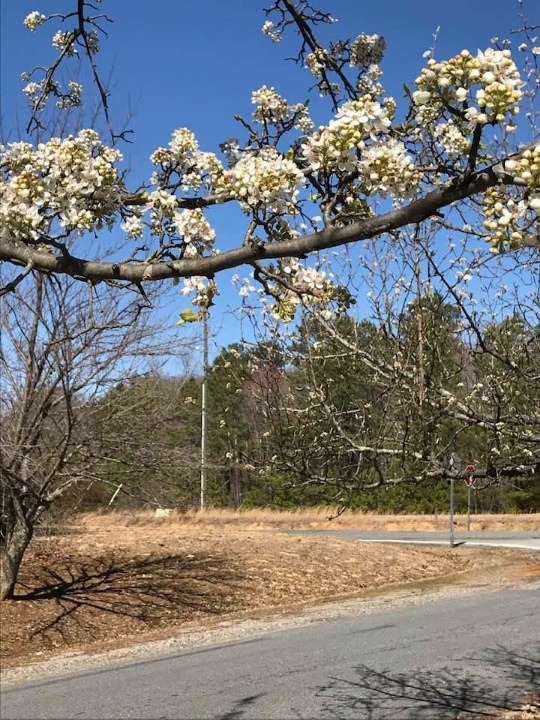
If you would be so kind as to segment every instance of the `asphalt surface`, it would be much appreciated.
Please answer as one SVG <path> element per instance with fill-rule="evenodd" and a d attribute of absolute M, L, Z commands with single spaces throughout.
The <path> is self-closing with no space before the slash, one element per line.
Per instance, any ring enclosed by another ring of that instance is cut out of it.
<path fill-rule="evenodd" d="M 420 531 L 414 532 L 392 531 L 361 531 L 324 529 L 326 530 L 288 530 L 282 531 L 288 534 L 322 535 L 366 542 L 404 543 L 449 545 L 449 531 L 437 532 Z M 540 550 L 540 526 L 537 532 L 508 531 L 490 532 L 477 532 L 455 531 L 454 536 L 455 545 L 475 545 L 499 547 L 519 548 L 533 550 Z"/>
<path fill-rule="evenodd" d="M 540 583 L 508 590 L 462 597 L 384 611 L 352 619 L 327 621 L 292 630 L 276 632 L 230 644 L 200 648 L 137 663 L 31 684 L 1 693 L 1 720 L 20 718 L 234 718 L 365 718 L 371 720 L 438 719 L 457 718 L 461 711 L 493 712 L 495 708 L 519 706 L 525 694 L 540 687 Z"/>

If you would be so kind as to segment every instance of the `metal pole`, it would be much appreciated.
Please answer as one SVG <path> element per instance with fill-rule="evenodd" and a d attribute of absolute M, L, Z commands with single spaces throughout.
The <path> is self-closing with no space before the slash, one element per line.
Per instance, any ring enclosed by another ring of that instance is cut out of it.
<path fill-rule="evenodd" d="M 468 510 L 467 527 L 467 531 L 470 532 L 471 518 L 471 492 L 472 488 L 471 484 L 468 484 L 467 503 Z"/>
<path fill-rule="evenodd" d="M 204 509 L 206 502 L 207 479 L 206 474 L 207 420 L 208 377 L 208 310 L 206 309 L 203 314 L 203 375 L 201 405 L 201 437 L 200 492 L 200 508 Z"/>
<path fill-rule="evenodd" d="M 450 548 L 454 548 L 454 479 L 452 476 L 450 479 L 450 511 L 449 528 L 450 544 Z"/>

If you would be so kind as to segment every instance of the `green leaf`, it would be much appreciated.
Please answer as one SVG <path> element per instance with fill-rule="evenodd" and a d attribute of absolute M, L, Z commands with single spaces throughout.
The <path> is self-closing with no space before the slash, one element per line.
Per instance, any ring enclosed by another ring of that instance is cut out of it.
<path fill-rule="evenodd" d="M 180 318 L 176 324 L 177 325 L 182 325 L 188 323 L 196 322 L 200 320 L 200 315 L 188 307 L 180 312 Z"/>

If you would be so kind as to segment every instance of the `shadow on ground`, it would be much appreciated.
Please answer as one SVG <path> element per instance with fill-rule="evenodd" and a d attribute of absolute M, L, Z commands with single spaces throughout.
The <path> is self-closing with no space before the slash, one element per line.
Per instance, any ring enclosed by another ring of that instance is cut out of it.
<path fill-rule="evenodd" d="M 519 709 L 531 693 L 540 691 L 540 644 L 532 644 L 527 652 L 519 653 L 500 647 L 487 651 L 472 659 L 476 670 L 471 673 L 471 658 L 463 659 L 467 672 L 454 667 L 435 671 L 427 670 L 398 673 L 375 670 L 366 665 L 355 666 L 349 678 L 332 677 L 326 686 L 318 688 L 316 695 L 321 711 L 321 717 L 330 718 L 356 717 L 368 720 L 397 720 L 412 718 L 419 720 L 446 720 L 469 717 L 481 718 L 498 717 L 502 712 Z M 540 715 L 531 712 L 530 719 Z"/>
<path fill-rule="evenodd" d="M 473 658 L 463 658 L 463 665 L 468 670 L 460 671 L 459 667 L 396 673 L 360 665 L 353 667 L 347 677 L 330 677 L 327 683 L 317 688 L 311 698 L 290 708 L 284 717 L 304 720 L 311 717 L 330 719 L 354 718 L 361 720 L 467 720 L 504 717 L 505 711 L 517 711 L 532 699 L 532 694 L 536 693 L 536 701 L 529 714 L 519 715 L 520 719 L 533 720 L 540 718 L 540 657 L 540 644 L 533 645 L 527 653 L 519 653 L 500 647 L 484 652 Z M 271 705 L 266 692 L 238 699 L 228 711 L 218 716 L 221 720 L 235 720 L 264 717 Z M 471 672 L 471 660 L 477 669 Z"/>
<path fill-rule="evenodd" d="M 17 589 L 16 602 L 31 601 L 38 610 L 43 601 L 44 619 L 38 622 L 29 634 L 45 638 L 53 632 L 63 635 L 63 629 L 70 627 L 70 636 L 74 622 L 89 630 L 101 618 L 112 625 L 115 618 L 117 624 L 133 621 L 153 625 L 158 625 L 199 614 L 214 614 L 223 612 L 237 601 L 237 591 L 242 583 L 242 576 L 238 569 L 225 558 L 200 555 L 171 555 L 154 557 L 125 558 L 120 555 L 82 558 L 67 555 L 50 566 L 34 567 L 25 573 Z"/>

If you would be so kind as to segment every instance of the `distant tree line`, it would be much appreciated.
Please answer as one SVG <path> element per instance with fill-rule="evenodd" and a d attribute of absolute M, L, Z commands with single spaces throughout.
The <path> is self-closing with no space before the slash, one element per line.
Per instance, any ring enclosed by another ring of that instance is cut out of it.
<path fill-rule="evenodd" d="M 344 315 L 331 321 L 307 313 L 292 338 L 233 345 L 222 350 L 211 365 L 209 375 L 209 413 L 207 470 L 210 502 L 220 506 L 245 507 L 262 505 L 288 508 L 305 505 L 331 504 L 382 512 L 434 512 L 447 510 L 449 477 L 464 479 L 468 463 L 475 466 L 474 508 L 483 512 L 540 511 L 540 391 L 539 374 L 540 331 L 514 314 L 486 327 L 476 347 L 462 342 L 457 310 L 435 292 L 411 303 L 392 328 Z M 88 492 L 81 508 L 106 504 L 120 483 L 124 491 L 115 499 L 115 507 L 137 507 L 145 503 L 182 507 L 197 505 L 199 496 L 201 377 L 174 378 L 158 374 L 149 374 L 116 387 L 100 400 L 104 409 L 96 414 L 107 461 L 100 464 L 99 473 L 104 481 Z M 466 510 L 466 486 L 461 481 L 457 486 L 457 511 Z M 114 408 L 117 404 L 125 409 L 120 417 Z"/>

